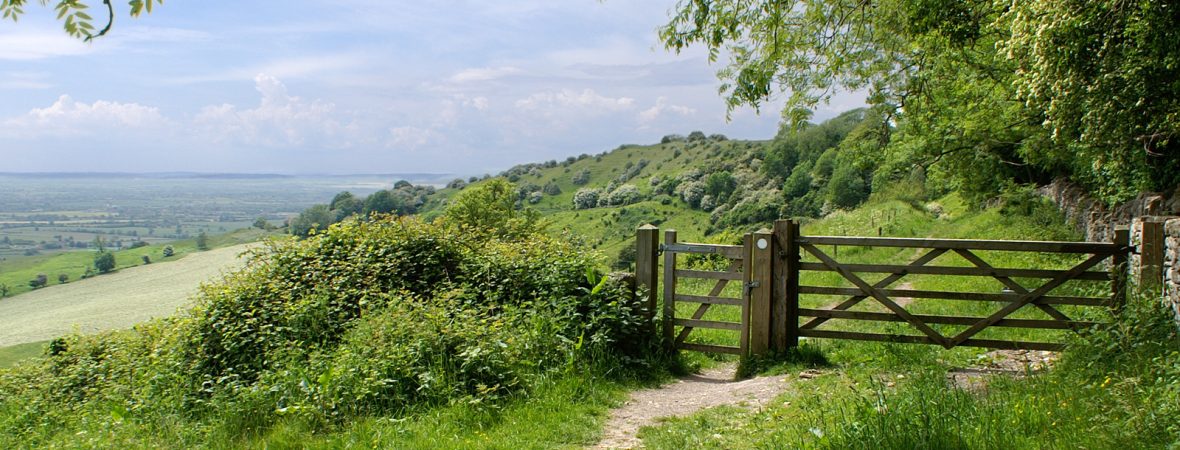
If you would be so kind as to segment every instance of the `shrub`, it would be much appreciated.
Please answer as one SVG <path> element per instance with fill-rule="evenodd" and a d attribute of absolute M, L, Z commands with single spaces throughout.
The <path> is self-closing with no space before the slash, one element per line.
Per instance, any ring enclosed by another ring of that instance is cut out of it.
<path fill-rule="evenodd" d="M 574 174 L 571 179 L 571 180 L 574 185 L 583 185 L 587 184 L 590 180 L 591 175 L 589 169 L 582 169 Z"/>
<path fill-rule="evenodd" d="M 636 186 L 629 184 L 624 184 L 611 191 L 607 196 L 607 201 L 610 206 L 628 205 L 640 201 L 642 197 L 642 195 Z"/>
<path fill-rule="evenodd" d="M 37 289 L 46 286 L 48 283 L 48 279 L 47 275 L 43 274 L 38 274 L 35 278 L 29 281 L 29 284 L 32 289 Z"/>
<path fill-rule="evenodd" d="M 170 257 L 174 255 L 174 249 L 171 245 L 167 245 L 162 249 L 162 253 L 164 257 Z"/>
<path fill-rule="evenodd" d="M 574 209 L 589 209 L 598 206 L 599 200 L 601 193 L 600 189 L 590 188 L 582 188 L 575 193 L 573 199 Z"/>
<path fill-rule="evenodd" d="M 59 284 L 66 284 L 69 280 L 69 275 L 64 273 L 58 274 L 58 278 Z"/>
<path fill-rule="evenodd" d="M 95 270 L 99 273 L 105 274 L 115 269 L 116 265 L 115 255 L 109 251 L 101 250 L 95 254 L 93 263 Z"/>

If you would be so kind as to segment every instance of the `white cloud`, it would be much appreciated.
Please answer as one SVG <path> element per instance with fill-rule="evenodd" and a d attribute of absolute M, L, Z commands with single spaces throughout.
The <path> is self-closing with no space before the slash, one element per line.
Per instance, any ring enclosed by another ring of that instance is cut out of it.
<path fill-rule="evenodd" d="M 206 106 L 194 119 L 194 124 L 205 131 L 206 135 L 215 142 L 235 140 L 254 145 L 277 146 L 304 145 L 310 142 L 332 147 L 337 147 L 354 141 L 357 128 L 352 123 L 344 124 L 336 118 L 341 114 L 336 112 L 334 104 L 317 101 L 307 102 L 298 97 L 289 95 L 284 84 L 275 77 L 259 73 L 255 78 L 256 89 L 261 95 L 259 106 L 251 109 L 241 109 L 229 104 Z"/>
<path fill-rule="evenodd" d="M 10 72 L 0 75 L 0 89 L 11 89 L 16 90 L 20 89 L 25 90 L 47 89 L 54 86 L 46 80 L 47 74 L 31 72 Z"/>
<path fill-rule="evenodd" d="M 333 54 L 277 59 L 248 67 L 230 69 L 219 72 L 173 78 L 166 81 L 173 84 L 187 84 L 222 81 L 237 81 L 249 79 L 257 74 L 264 73 L 274 77 L 287 79 L 298 78 L 327 73 L 347 73 L 368 66 L 377 56 L 360 53 L 350 53 L 348 54 Z"/>
<path fill-rule="evenodd" d="M 459 84 L 486 81 L 490 81 L 522 73 L 521 69 L 510 66 L 498 67 L 474 68 L 461 71 L 448 78 L 449 82 Z"/>
<path fill-rule="evenodd" d="M 514 102 L 517 108 L 528 111 L 554 112 L 552 110 L 566 110 L 577 109 L 586 113 L 621 111 L 631 108 L 634 103 L 634 99 L 629 97 L 622 97 L 614 98 L 604 96 L 591 89 L 586 88 L 580 92 L 569 89 L 563 89 L 557 92 L 542 92 L 533 94 L 528 97 Z"/>
<path fill-rule="evenodd" d="M 440 133 L 431 129 L 409 126 L 395 127 L 389 130 L 389 138 L 386 143 L 386 147 L 393 148 L 400 148 L 415 149 L 424 146 L 442 141 L 445 137 Z"/>
<path fill-rule="evenodd" d="M 79 55 L 92 52 L 94 48 L 78 40 L 70 37 L 60 30 L 46 31 L 0 34 L 0 60 L 37 60 L 55 57 Z"/>
<path fill-rule="evenodd" d="M 76 101 L 66 95 L 62 95 L 51 106 L 44 108 L 35 108 L 23 115 L 0 121 L 0 135 L 17 138 L 28 138 L 45 136 L 84 135 L 123 133 L 132 130 L 167 126 L 168 121 L 157 108 L 131 103 L 123 103 L 99 100 L 89 104 Z"/>
<path fill-rule="evenodd" d="M 679 105 L 669 105 L 666 97 L 661 96 L 657 100 L 656 104 L 650 108 L 642 111 L 638 113 L 638 118 L 641 124 L 648 124 L 655 121 L 664 116 L 671 114 L 681 116 L 691 116 L 695 114 L 696 110 L 690 107 Z"/>

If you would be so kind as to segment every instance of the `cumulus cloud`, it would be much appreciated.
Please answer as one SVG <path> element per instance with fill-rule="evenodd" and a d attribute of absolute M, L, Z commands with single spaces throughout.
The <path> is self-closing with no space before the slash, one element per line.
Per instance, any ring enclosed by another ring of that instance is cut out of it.
<path fill-rule="evenodd" d="M 194 125 L 205 130 L 215 143 L 229 140 L 237 140 L 247 144 L 271 146 L 300 145 L 319 143 L 329 146 L 339 146 L 341 142 L 332 139 L 339 138 L 351 140 L 349 134 L 357 130 L 353 123 L 344 123 L 336 117 L 340 115 L 333 104 L 317 101 L 310 102 L 289 94 L 285 85 L 275 77 L 259 73 L 255 78 L 255 87 L 261 96 L 259 105 L 255 108 L 242 109 L 230 104 L 207 106 L 194 118 Z"/>
<path fill-rule="evenodd" d="M 448 78 L 450 82 L 458 84 L 493 80 L 521 73 L 521 69 L 509 66 L 499 67 L 474 68 L 461 71 Z"/>
<path fill-rule="evenodd" d="M 0 124 L 0 135 L 16 138 L 32 138 L 44 136 L 87 135 L 102 133 L 122 132 L 139 129 L 161 127 L 167 124 L 167 119 L 159 112 L 158 108 L 131 103 L 123 103 L 99 100 L 92 103 L 77 102 L 67 95 L 62 95 L 51 105 L 45 108 L 35 108 L 22 115 L 3 120 Z"/>
<path fill-rule="evenodd" d="M 695 115 L 696 109 L 690 107 L 679 105 L 669 104 L 667 98 L 660 96 L 657 100 L 655 105 L 638 113 L 637 118 L 642 128 L 647 128 L 654 122 L 666 116 L 674 116 L 687 117 Z"/>

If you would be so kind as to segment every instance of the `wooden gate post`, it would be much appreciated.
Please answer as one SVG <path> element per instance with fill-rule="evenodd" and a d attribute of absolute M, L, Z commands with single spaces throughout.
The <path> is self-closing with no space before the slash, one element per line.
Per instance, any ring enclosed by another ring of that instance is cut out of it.
<path fill-rule="evenodd" d="M 799 250 L 796 240 L 799 235 L 799 224 L 792 220 L 777 220 L 774 224 L 774 234 L 772 258 L 774 267 L 774 288 L 772 294 L 772 348 L 777 352 L 783 352 L 798 345 L 798 301 L 799 271 Z"/>
<path fill-rule="evenodd" d="M 1111 307 L 1117 311 L 1122 309 L 1125 304 L 1126 296 L 1126 282 L 1128 275 L 1128 252 L 1133 251 L 1129 245 L 1129 229 L 1125 226 L 1116 226 L 1112 238 L 1112 242 L 1125 248 L 1115 253 L 1112 258 L 1110 272 L 1111 276 L 1112 298 Z"/>
<path fill-rule="evenodd" d="M 648 319 L 654 319 L 657 310 L 658 294 L 658 237 L 659 229 L 653 225 L 648 224 L 638 227 L 636 239 L 636 265 L 635 272 L 638 285 L 646 290 L 645 314 Z"/>
<path fill-rule="evenodd" d="M 771 230 L 764 229 L 752 234 L 752 241 L 749 258 L 751 263 L 750 283 L 747 288 L 750 293 L 749 319 L 750 335 L 750 354 L 754 356 L 765 355 L 770 347 L 770 338 L 772 317 L 771 300 L 771 293 L 773 289 L 772 265 L 773 237 Z"/>
<path fill-rule="evenodd" d="M 1138 275 L 1136 281 L 1139 286 L 1144 289 L 1157 290 L 1162 286 L 1163 278 L 1162 270 L 1164 259 L 1164 224 L 1160 217 L 1143 217 L 1140 230 L 1139 251 L 1139 267 L 1134 268 Z"/>
<path fill-rule="evenodd" d="M 675 305 L 675 293 L 677 280 L 675 274 L 676 261 L 675 256 L 675 252 L 665 251 L 663 265 L 664 276 L 663 297 L 664 301 L 662 326 L 665 343 L 670 348 L 674 348 L 674 327 Z M 665 230 L 665 245 L 671 245 L 677 243 L 677 234 L 675 230 Z"/>

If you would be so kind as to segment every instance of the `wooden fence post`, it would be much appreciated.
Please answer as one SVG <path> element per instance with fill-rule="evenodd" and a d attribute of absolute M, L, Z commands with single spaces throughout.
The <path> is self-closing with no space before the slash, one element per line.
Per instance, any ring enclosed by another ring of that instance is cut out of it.
<path fill-rule="evenodd" d="M 770 230 L 764 229 L 753 233 L 749 257 L 751 262 L 750 289 L 750 354 L 754 356 L 761 356 L 766 354 L 770 346 L 770 339 L 772 315 L 771 302 L 771 293 L 773 289 L 772 264 L 773 247 L 772 242 L 774 238 Z"/>
<path fill-rule="evenodd" d="M 1129 229 L 1125 226 L 1116 226 L 1112 238 L 1112 242 L 1125 248 L 1112 256 L 1111 272 L 1112 302 L 1111 307 L 1117 311 L 1122 309 L 1126 300 L 1126 285 L 1128 266 L 1127 268 L 1128 254 L 1132 249 L 1129 245 Z"/>
<path fill-rule="evenodd" d="M 658 296 L 658 238 L 659 229 L 653 225 L 647 224 L 638 228 L 636 239 L 636 279 L 639 286 L 646 289 L 645 313 L 648 319 L 654 319 L 657 310 Z"/>
<path fill-rule="evenodd" d="M 775 268 L 775 282 L 773 296 L 772 346 L 775 351 L 782 352 L 798 345 L 798 321 L 799 249 L 796 240 L 799 234 L 799 224 L 792 220 L 777 220 L 774 224 L 775 246 L 772 256 Z"/>
<path fill-rule="evenodd" d="M 663 265 L 664 277 L 663 298 L 664 298 L 662 327 L 665 344 L 670 348 L 674 348 L 674 328 L 675 304 L 674 300 L 677 281 L 675 274 L 676 261 L 674 252 L 669 251 L 665 251 Z M 677 234 L 675 230 L 665 230 L 665 245 L 671 245 L 677 243 Z"/>
<path fill-rule="evenodd" d="M 1144 217 L 1141 224 L 1139 254 L 1139 267 L 1135 268 L 1138 274 L 1136 282 L 1142 289 L 1158 289 L 1163 281 L 1163 274 L 1162 270 L 1164 259 L 1164 224 L 1158 217 Z"/>

